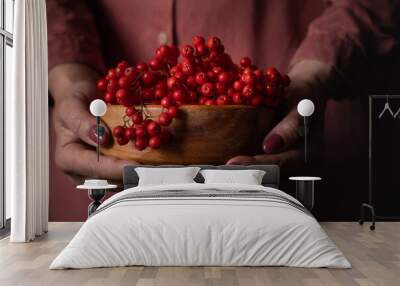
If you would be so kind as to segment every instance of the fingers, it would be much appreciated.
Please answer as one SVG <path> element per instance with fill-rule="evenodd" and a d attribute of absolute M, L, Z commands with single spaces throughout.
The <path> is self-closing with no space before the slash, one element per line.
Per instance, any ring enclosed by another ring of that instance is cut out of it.
<path fill-rule="evenodd" d="M 228 160 L 226 164 L 229 165 L 250 165 L 255 164 L 256 161 L 254 157 L 248 156 L 237 156 Z"/>
<path fill-rule="evenodd" d="M 229 160 L 226 164 L 231 165 L 251 165 L 256 164 L 254 165 L 261 164 L 276 164 L 282 167 L 289 169 L 298 167 L 301 163 L 303 158 L 303 153 L 301 149 L 294 149 L 282 153 L 274 154 L 269 155 L 265 154 L 253 156 L 238 156 L 233 158 Z"/>
<path fill-rule="evenodd" d="M 264 140 L 262 148 L 266 154 L 275 154 L 287 149 L 292 146 L 298 141 L 299 137 L 298 131 L 300 126 L 301 118 L 297 112 L 298 111 L 294 108 L 285 116 L 283 120 L 276 125 L 268 134 Z"/>
<path fill-rule="evenodd" d="M 70 97 L 60 100 L 56 105 L 55 115 L 57 116 L 63 125 L 83 141 L 88 144 L 92 146 L 97 146 L 97 130 L 96 119 L 89 113 L 89 109 L 88 104 L 85 99 L 77 96 L 70 96 Z M 102 123 L 99 127 L 99 143 L 104 146 L 108 144 L 111 138 L 110 133 L 107 127 Z"/>
<path fill-rule="evenodd" d="M 88 149 L 83 145 L 78 143 L 70 143 L 57 149 L 55 154 L 56 154 L 55 160 L 57 165 L 65 172 L 71 174 L 78 174 L 86 178 L 101 178 L 113 180 L 121 180 L 123 167 L 127 165 L 137 164 L 137 162 L 117 159 L 117 158 L 105 156 L 101 155 L 98 163 L 97 160 L 97 155 L 95 151 Z"/>

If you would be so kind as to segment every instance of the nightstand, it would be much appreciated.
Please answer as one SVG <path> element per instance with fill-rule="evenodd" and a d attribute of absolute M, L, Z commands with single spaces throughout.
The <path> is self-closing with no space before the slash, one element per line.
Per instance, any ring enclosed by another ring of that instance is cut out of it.
<path fill-rule="evenodd" d="M 89 204 L 88 209 L 88 216 L 90 216 L 101 204 L 101 200 L 105 195 L 106 191 L 109 191 L 117 188 L 117 185 L 108 184 L 106 180 L 99 180 L 107 183 L 105 184 L 100 185 L 92 184 L 88 183 L 88 181 L 93 181 L 91 180 L 86 180 L 84 185 L 80 185 L 76 188 L 81 190 L 84 189 L 88 191 L 88 194 L 89 198 L 93 201 Z"/>
<path fill-rule="evenodd" d="M 306 207 L 310 210 L 312 210 L 314 206 L 314 185 L 315 181 L 318 181 L 323 180 L 319 177 L 300 176 L 298 177 L 291 177 L 288 179 L 296 182 L 296 199 L 297 199 Z"/>

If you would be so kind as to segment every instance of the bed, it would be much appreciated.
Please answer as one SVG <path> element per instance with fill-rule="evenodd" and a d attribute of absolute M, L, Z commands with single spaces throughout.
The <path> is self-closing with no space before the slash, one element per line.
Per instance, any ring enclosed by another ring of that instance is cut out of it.
<path fill-rule="evenodd" d="M 195 183 L 175 184 L 163 184 L 147 186 L 138 186 L 137 166 L 128 166 L 124 168 L 123 181 L 125 190 L 106 200 L 84 224 L 72 240 L 50 265 L 50 269 L 109 267 L 136 265 L 153 266 L 277 266 L 351 268 L 350 264 L 343 254 L 330 239 L 310 212 L 291 196 L 279 190 L 279 167 L 274 165 L 238 166 L 210 166 L 200 165 L 201 170 L 221 169 L 248 170 L 264 170 L 261 185 L 206 183 L 200 173 L 195 177 Z M 179 166 L 163 166 L 163 168 L 174 168 Z"/>

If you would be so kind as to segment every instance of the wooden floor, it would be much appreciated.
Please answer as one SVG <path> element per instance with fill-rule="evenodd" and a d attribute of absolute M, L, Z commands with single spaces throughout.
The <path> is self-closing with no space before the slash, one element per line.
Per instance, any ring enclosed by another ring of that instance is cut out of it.
<path fill-rule="evenodd" d="M 81 226 L 81 223 L 50 223 L 50 230 L 47 235 L 29 244 L 10 244 L 7 237 L 0 241 L 0 286 L 7 286 L 27 285 L 31 286 L 38 285 L 43 286 L 48 285 L 67 286 L 84 285 L 133 285 L 142 286 L 165 285 L 169 286 L 190 285 L 225 285 L 229 286 L 240 285 L 246 286 L 277 285 L 348 285 L 380 285 L 385 286 L 400 285 L 400 223 L 385 222 L 377 224 L 377 229 L 373 233 L 369 230 L 368 225 L 360 226 L 356 223 L 339 223 L 322 223 L 323 227 L 351 262 L 354 268 L 348 270 L 332 269 L 311 269 L 280 267 L 134 267 L 79 270 L 48 270 L 48 266 Z"/>

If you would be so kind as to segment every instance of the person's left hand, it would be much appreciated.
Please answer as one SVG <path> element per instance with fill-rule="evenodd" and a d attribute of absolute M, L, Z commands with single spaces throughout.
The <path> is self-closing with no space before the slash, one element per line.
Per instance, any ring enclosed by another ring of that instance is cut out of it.
<path fill-rule="evenodd" d="M 315 105 L 315 112 L 311 117 L 313 132 L 312 130 L 310 138 L 316 139 L 322 129 L 325 104 L 325 96 L 321 93 L 324 83 L 330 73 L 331 68 L 324 63 L 313 61 L 304 61 L 294 66 L 289 75 L 291 78 L 291 85 L 286 89 L 284 103 L 287 111 L 286 115 L 266 136 L 262 144 L 264 154 L 260 154 L 253 156 L 237 156 L 228 160 L 227 164 L 236 165 L 267 164 L 276 164 L 287 167 L 294 168 L 302 163 L 304 156 L 304 150 L 300 140 L 304 130 L 302 117 L 297 113 L 297 105 L 300 100 L 307 98 L 313 101 Z M 308 148 L 314 145 L 311 140 Z"/>

